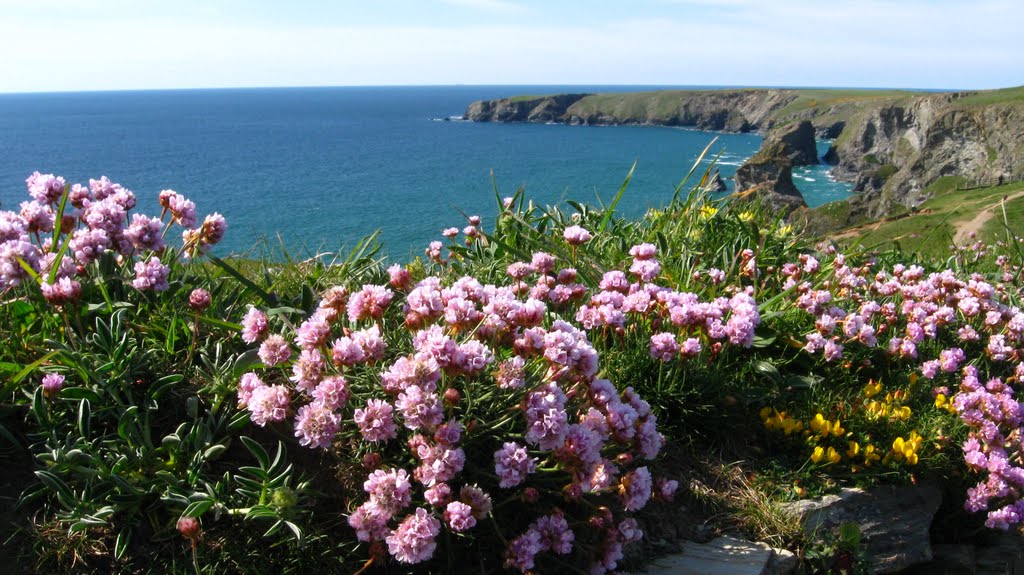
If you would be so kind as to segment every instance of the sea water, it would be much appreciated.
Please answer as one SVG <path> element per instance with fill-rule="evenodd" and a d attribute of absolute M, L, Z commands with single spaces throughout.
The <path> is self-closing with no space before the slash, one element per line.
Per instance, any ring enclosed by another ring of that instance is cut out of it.
<path fill-rule="evenodd" d="M 161 189 L 174 189 L 196 202 L 199 213 L 221 212 L 230 224 L 221 252 L 247 253 L 262 239 L 298 255 L 343 249 L 379 229 L 388 254 L 399 259 L 418 253 L 447 226 L 465 226 L 464 214 L 480 214 L 486 229 L 497 209 L 492 179 L 502 197 L 524 186 L 526 197 L 540 204 L 556 204 L 571 199 L 586 203 L 611 202 L 635 160 L 638 168 L 617 210 L 631 216 L 668 202 L 680 181 L 709 142 L 725 179 L 760 146 L 761 138 L 753 134 L 718 134 L 686 129 L 644 126 L 592 127 L 534 124 L 471 123 L 456 120 L 473 100 L 523 94 L 652 89 L 638 86 L 450 86 L 436 87 L 297 88 L 0 94 L 0 208 L 13 209 L 26 198 L 24 180 L 34 170 L 62 175 L 71 183 L 105 175 L 137 193 L 142 211 L 157 214 L 156 196 Z M 794 180 L 812 206 L 848 195 L 848 186 L 830 181 L 826 165 L 796 170 Z"/>

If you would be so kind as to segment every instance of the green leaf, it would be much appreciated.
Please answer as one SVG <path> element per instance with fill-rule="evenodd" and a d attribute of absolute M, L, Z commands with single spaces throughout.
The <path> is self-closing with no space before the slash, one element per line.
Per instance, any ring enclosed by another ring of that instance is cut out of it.
<path fill-rule="evenodd" d="M 199 320 L 203 323 L 235 331 L 241 331 L 242 327 L 240 324 L 234 323 L 211 317 L 205 316 L 199 316 Z"/>
<path fill-rule="evenodd" d="M 57 354 L 60 350 L 53 350 L 38 359 L 32 363 L 27 365 L 4 386 L 0 397 L 4 397 L 16 389 L 22 380 L 44 363 Z"/>
<path fill-rule="evenodd" d="M 182 513 L 182 517 L 200 517 L 210 509 L 216 502 L 208 499 L 206 500 L 195 501 L 190 503 Z"/>
<path fill-rule="evenodd" d="M 605 213 L 596 231 L 600 232 L 604 231 L 614 215 L 614 211 L 617 205 L 622 198 L 633 176 L 639 160 L 637 158 L 633 164 L 611 204 L 605 211 Z"/>
<path fill-rule="evenodd" d="M 250 452 L 259 462 L 262 469 L 265 470 L 269 468 L 270 464 L 270 459 L 269 455 L 263 447 L 256 441 L 246 436 L 240 436 L 241 441 Z"/>
<path fill-rule="evenodd" d="M 132 405 L 123 412 L 119 420 L 118 427 L 118 436 L 125 441 L 130 441 L 130 426 L 137 422 L 137 413 L 139 409 L 137 405 Z"/>
<path fill-rule="evenodd" d="M 753 363 L 753 368 L 755 372 L 770 379 L 775 382 L 781 382 L 782 380 L 781 374 L 775 365 L 768 361 L 760 360 Z"/>
<path fill-rule="evenodd" d="M 272 297 L 267 291 L 257 285 L 234 268 L 216 256 L 208 255 L 209 259 L 216 265 L 244 286 L 259 296 L 263 301 L 265 305 L 274 305 L 276 302 L 276 298 Z"/>
<path fill-rule="evenodd" d="M 47 470 L 36 470 L 35 474 L 47 487 L 58 494 L 58 496 L 62 496 L 68 499 L 74 499 L 74 496 L 69 486 L 59 477 L 53 473 Z"/>
<path fill-rule="evenodd" d="M 78 413 L 78 426 L 79 432 L 84 439 L 89 440 L 91 429 L 91 409 L 89 399 L 82 399 L 80 401 Z"/>
<path fill-rule="evenodd" d="M 63 388 L 60 393 L 61 399 L 74 400 L 87 400 L 94 402 L 101 403 L 101 397 L 96 391 L 88 388 L 80 387 L 71 387 L 67 388 Z"/>
<path fill-rule="evenodd" d="M 114 555 L 115 559 L 119 560 L 123 559 L 129 545 L 132 533 L 132 526 L 129 524 L 119 531 L 118 535 L 115 542 Z"/>
<path fill-rule="evenodd" d="M 203 454 L 203 458 L 208 461 L 215 459 L 219 457 L 227 450 L 227 446 L 220 444 L 216 444 L 208 448 L 207 448 Z"/>

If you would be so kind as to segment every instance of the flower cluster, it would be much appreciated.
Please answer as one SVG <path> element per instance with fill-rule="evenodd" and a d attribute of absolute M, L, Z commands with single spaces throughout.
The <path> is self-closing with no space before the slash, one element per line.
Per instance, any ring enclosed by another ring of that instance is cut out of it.
<path fill-rule="evenodd" d="M 115 254 L 119 263 L 134 263 L 135 277 L 130 284 L 138 290 L 159 292 L 169 289 L 169 259 L 164 238 L 172 222 L 184 226 L 182 255 L 192 255 L 221 241 L 226 229 L 224 218 L 216 213 L 209 216 L 200 230 L 189 229 L 196 224 L 195 205 L 176 192 L 165 190 L 159 194 L 164 211 L 158 219 L 132 212 L 138 202 L 132 191 L 104 177 L 90 180 L 88 186 L 67 184 L 62 177 L 34 172 L 26 181 L 28 193 L 33 200 L 21 202 L 19 211 L 0 211 L 0 292 L 37 278 L 43 298 L 54 306 L 64 307 L 76 303 L 81 296 L 81 280 L 88 275 L 90 264 L 109 252 Z M 171 217 L 165 225 L 164 220 L 169 211 Z M 190 242 L 196 245 L 195 249 L 189 249 Z"/>
<path fill-rule="evenodd" d="M 586 554 L 594 550 L 573 547 L 577 529 L 596 529 L 603 545 L 589 557 L 598 572 L 613 569 L 624 545 L 642 536 L 630 514 L 643 508 L 652 497 L 669 500 L 678 483 L 656 478 L 642 462 L 654 460 L 665 443 L 651 407 L 631 388 L 619 391 L 610 380 L 599 378 L 599 355 L 585 330 L 562 318 L 557 311 L 585 299 L 589 291 L 577 282 L 572 268 L 558 270 L 556 257 L 539 252 L 530 261 L 509 267 L 510 285 L 483 284 L 469 276 L 448 283 L 434 275 L 415 282 L 407 269 L 389 269 L 390 285 L 366 285 L 353 293 L 339 286 L 324 293 L 320 305 L 290 332 L 274 333 L 272 318 L 253 307 L 242 320 L 242 340 L 258 346 L 265 373 L 247 373 L 239 383 L 239 403 L 259 426 L 291 419 L 296 437 L 310 448 L 330 448 L 339 439 L 360 444 L 372 471 L 363 485 L 367 498 L 352 511 L 348 521 L 359 541 L 385 543 L 389 554 L 400 563 L 419 563 L 433 556 L 441 529 L 473 534 L 494 524 L 481 522 L 494 508 L 491 496 L 510 492 L 530 506 L 516 511 L 535 515 L 524 532 L 508 534 L 507 566 L 530 570 L 539 554 Z M 622 313 L 637 316 L 655 311 L 670 322 L 674 311 L 690 339 L 747 345 L 759 317 L 752 296 L 738 289 L 731 298 L 704 304 L 639 277 L 631 283 L 621 271 L 606 292 L 621 296 Z M 599 518 L 567 514 L 558 509 L 582 498 L 592 499 L 615 511 Z M 643 245 L 636 256 L 652 262 L 654 252 Z M 486 459 L 470 460 L 469 453 L 490 453 Z"/>

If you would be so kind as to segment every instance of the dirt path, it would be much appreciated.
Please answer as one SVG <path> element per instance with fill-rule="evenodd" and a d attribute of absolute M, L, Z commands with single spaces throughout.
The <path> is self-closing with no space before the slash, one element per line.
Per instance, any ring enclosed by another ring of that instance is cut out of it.
<path fill-rule="evenodd" d="M 991 204 L 986 208 L 978 212 L 971 220 L 957 224 L 957 231 L 954 237 L 954 243 L 960 245 L 973 233 L 977 234 L 990 219 L 995 216 L 996 211 L 1004 201 L 1008 202 L 1024 196 L 1024 189 L 997 201 Z"/>

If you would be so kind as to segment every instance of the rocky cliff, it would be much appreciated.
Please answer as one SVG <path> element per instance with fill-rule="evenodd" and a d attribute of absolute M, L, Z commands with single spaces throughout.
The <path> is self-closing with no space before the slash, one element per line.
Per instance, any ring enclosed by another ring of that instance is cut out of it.
<path fill-rule="evenodd" d="M 766 135 L 761 152 L 749 161 L 750 167 L 737 175 L 738 190 L 753 186 L 771 190 L 783 205 L 796 204 L 790 191 L 795 190 L 785 164 L 817 163 L 812 137 L 836 139 L 824 161 L 834 165 L 833 177 L 853 183 L 857 194 L 851 201 L 850 218 L 875 218 L 925 200 L 931 193 L 929 186 L 945 176 L 970 181 L 1018 178 L 1024 173 L 1024 87 L 984 92 L 932 93 L 889 91 L 751 89 L 676 91 L 605 94 L 570 94 L 474 102 L 463 117 L 475 121 L 555 122 L 582 125 L 644 124 L 693 127 L 717 131 L 744 132 L 755 131 Z"/>
<path fill-rule="evenodd" d="M 870 218 L 880 217 L 902 206 L 911 207 L 930 197 L 929 185 L 946 176 L 957 177 L 969 182 L 1016 178 L 1024 174 L 1024 107 L 1018 102 L 1000 102 L 983 105 L 976 104 L 977 95 L 969 93 L 925 95 L 905 102 L 863 109 L 851 120 L 828 153 L 836 165 L 833 175 L 840 179 L 854 182 L 854 190 L 861 193 L 854 206 Z"/>
<path fill-rule="evenodd" d="M 714 90 L 710 91 L 667 91 L 613 94 L 570 94 L 534 97 L 521 97 L 479 101 L 471 104 L 464 114 L 464 119 L 475 121 L 557 122 L 578 125 L 603 125 L 646 124 L 695 127 L 708 130 L 738 132 L 760 131 L 770 127 L 774 114 L 799 97 L 796 90 Z"/>

